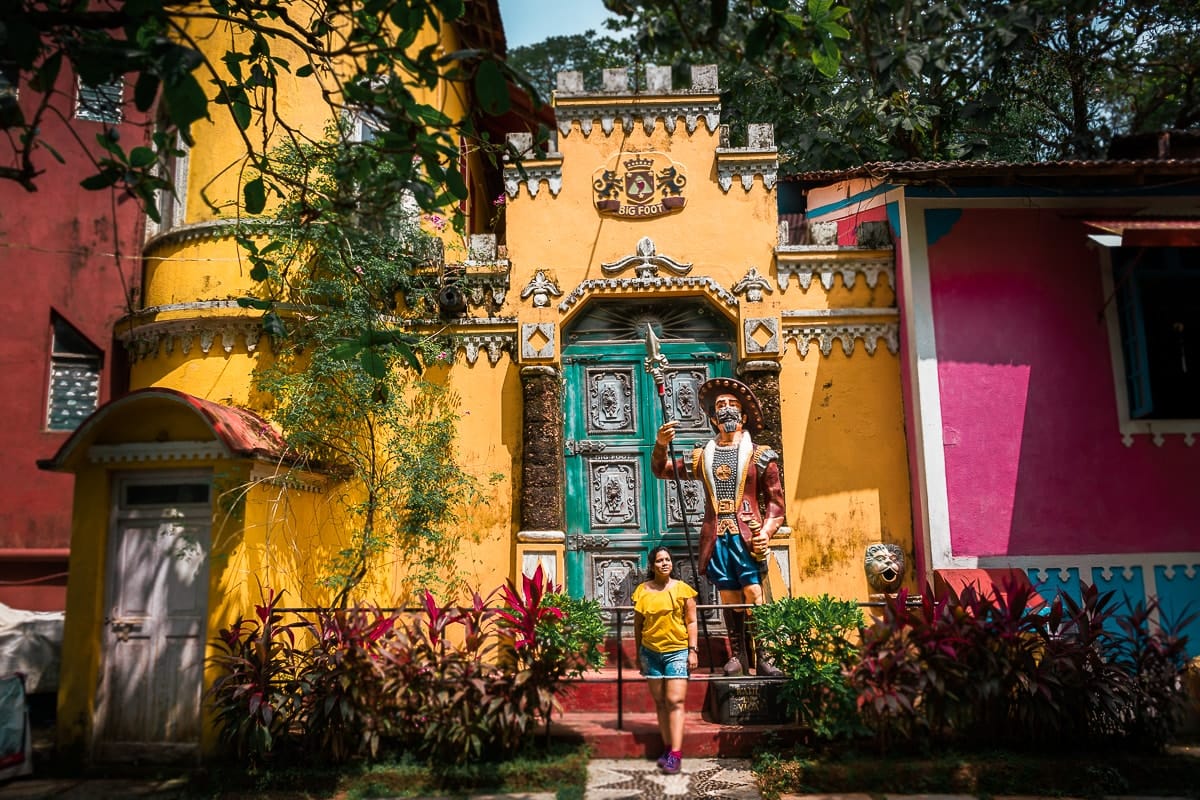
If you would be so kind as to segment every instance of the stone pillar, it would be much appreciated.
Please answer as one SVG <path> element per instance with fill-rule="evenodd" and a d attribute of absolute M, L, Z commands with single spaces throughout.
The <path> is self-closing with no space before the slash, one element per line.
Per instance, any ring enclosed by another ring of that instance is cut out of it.
<path fill-rule="evenodd" d="M 523 441 L 520 510 L 522 531 L 562 531 L 565 527 L 564 504 L 565 482 L 563 455 L 562 383 L 559 371 L 552 366 L 524 366 L 520 372 L 523 396 Z"/>
<path fill-rule="evenodd" d="M 769 360 L 749 360 L 740 364 L 737 371 L 741 380 L 751 388 L 760 404 L 764 420 L 764 430 L 760 431 L 754 438 L 755 443 L 768 445 L 780 454 L 781 470 L 783 457 L 782 438 L 781 407 L 779 381 L 780 363 Z"/>

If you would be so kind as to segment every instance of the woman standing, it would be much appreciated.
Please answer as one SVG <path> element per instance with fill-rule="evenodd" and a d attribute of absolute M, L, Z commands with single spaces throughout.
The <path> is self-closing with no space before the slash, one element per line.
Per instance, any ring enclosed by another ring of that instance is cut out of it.
<path fill-rule="evenodd" d="M 673 559 L 665 546 L 657 546 L 649 552 L 649 579 L 637 587 L 632 596 L 634 608 L 634 629 L 639 670 L 646 677 L 649 690 L 655 704 L 659 728 L 665 751 L 657 761 L 661 771 L 668 774 L 680 773 L 688 674 L 698 663 L 696 602 L 697 591 L 685 582 L 672 578 Z"/>

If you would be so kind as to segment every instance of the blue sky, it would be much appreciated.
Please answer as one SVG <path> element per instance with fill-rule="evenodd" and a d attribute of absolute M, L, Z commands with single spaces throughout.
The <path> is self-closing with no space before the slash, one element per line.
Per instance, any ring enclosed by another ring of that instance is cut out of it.
<path fill-rule="evenodd" d="M 601 34 L 608 34 L 602 23 L 608 14 L 601 0 L 498 0 L 509 49 L 539 42 L 550 36 L 578 34 L 591 28 Z"/>

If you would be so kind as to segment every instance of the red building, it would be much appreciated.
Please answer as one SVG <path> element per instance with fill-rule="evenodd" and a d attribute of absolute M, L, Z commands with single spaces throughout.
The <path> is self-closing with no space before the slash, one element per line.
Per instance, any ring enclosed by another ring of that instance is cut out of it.
<path fill-rule="evenodd" d="M 0 181 L 0 261 L 5 289 L 0 294 L 0 369 L 6 377 L 0 399 L 0 602 L 19 609 L 63 610 L 71 520 L 72 476 L 38 470 L 36 460 L 52 456 L 75 428 L 97 407 L 120 393 L 124 379 L 123 352 L 114 347 L 113 323 L 131 307 L 140 279 L 139 261 L 145 217 L 134 199 L 109 191 L 86 191 L 79 184 L 91 164 L 88 151 L 97 151 L 96 136 L 115 130 L 127 151 L 148 134 L 129 101 L 132 90 L 117 83 L 81 87 L 65 67 L 52 100 L 53 111 L 42 116 L 40 139 L 63 157 L 60 164 L 44 146 L 36 152 L 36 165 L 45 171 L 36 179 L 37 192 L 29 192 L 14 181 Z M 42 96 L 23 88 L 10 76 L 0 83 L 0 99 L 11 105 L 14 93 L 27 120 Z M 0 138 L 0 164 L 13 166 L 17 155 L 11 138 Z"/>

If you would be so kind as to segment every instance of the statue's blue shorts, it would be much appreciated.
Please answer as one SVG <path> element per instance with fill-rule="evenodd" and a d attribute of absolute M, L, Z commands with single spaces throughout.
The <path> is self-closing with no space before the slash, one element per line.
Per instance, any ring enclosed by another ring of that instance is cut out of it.
<path fill-rule="evenodd" d="M 711 584 L 720 590 L 738 590 L 748 584 L 761 584 L 760 563 L 753 558 L 744 539 L 736 532 L 727 532 L 717 537 L 712 555 L 705 571 Z"/>

